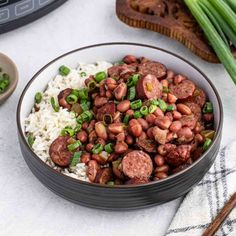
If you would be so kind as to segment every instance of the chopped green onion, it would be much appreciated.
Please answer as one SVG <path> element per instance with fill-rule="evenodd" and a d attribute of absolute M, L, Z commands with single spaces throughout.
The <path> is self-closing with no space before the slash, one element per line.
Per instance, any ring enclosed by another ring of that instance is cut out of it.
<path fill-rule="evenodd" d="M 78 133 L 80 130 L 81 132 L 82 126 L 81 124 L 77 124 L 77 125 L 74 130 L 75 133 Z"/>
<path fill-rule="evenodd" d="M 77 103 L 78 99 L 79 98 L 75 95 L 73 94 L 71 94 L 66 97 L 66 101 L 70 104 L 73 104 Z"/>
<path fill-rule="evenodd" d="M 139 111 L 135 111 L 134 114 L 134 118 L 137 119 L 142 117 L 143 116 L 141 112 Z"/>
<path fill-rule="evenodd" d="M 92 150 L 93 154 L 98 154 L 102 152 L 103 150 L 103 145 L 101 144 L 96 144 L 93 148 Z"/>
<path fill-rule="evenodd" d="M 2 79 L 5 80 L 9 80 L 10 78 L 10 77 L 7 73 L 3 73 L 2 75 Z"/>
<path fill-rule="evenodd" d="M 86 73 L 82 71 L 81 73 L 80 71 L 80 77 L 85 77 L 87 74 Z"/>
<path fill-rule="evenodd" d="M 160 109 L 164 112 L 167 110 L 167 105 L 165 101 L 161 99 L 158 100 Z"/>
<path fill-rule="evenodd" d="M 10 83 L 10 80 L 8 79 L 2 79 L 4 80 L 0 80 L 0 93 L 4 92 L 6 90 Z"/>
<path fill-rule="evenodd" d="M 206 139 L 203 146 L 203 150 L 206 151 L 208 149 L 212 142 L 212 140 L 208 138 L 206 138 Z"/>
<path fill-rule="evenodd" d="M 86 88 L 82 88 L 84 89 L 78 90 L 78 96 L 80 99 L 84 99 L 87 100 L 88 98 L 88 90 Z"/>
<path fill-rule="evenodd" d="M 234 11 L 236 14 L 236 4 L 235 0 L 227 0 L 227 2 L 231 7 Z"/>
<path fill-rule="evenodd" d="M 90 122 L 93 117 L 93 114 L 89 111 L 84 111 L 77 119 L 77 123 L 81 124 L 85 122 Z"/>
<path fill-rule="evenodd" d="M 102 80 L 106 79 L 107 75 L 105 71 L 102 71 L 95 74 L 95 79 L 99 84 Z"/>
<path fill-rule="evenodd" d="M 58 112 L 60 108 L 58 105 L 56 105 L 54 97 L 51 97 L 50 101 L 53 108 L 55 112 Z"/>
<path fill-rule="evenodd" d="M 206 139 L 206 138 L 213 139 L 215 135 L 216 132 L 213 130 L 203 130 L 203 132 L 202 130 L 200 134 Z"/>
<path fill-rule="evenodd" d="M 134 86 L 129 88 L 127 97 L 130 101 L 131 100 L 135 99 L 136 94 L 136 90 Z"/>
<path fill-rule="evenodd" d="M 96 83 L 94 80 L 93 80 L 89 81 L 89 83 L 87 85 L 87 86 L 90 92 L 91 91 L 95 89 L 97 84 Z"/>
<path fill-rule="evenodd" d="M 112 123 L 113 121 L 112 115 L 110 114 L 107 114 L 103 115 L 103 122 L 107 125 Z"/>
<path fill-rule="evenodd" d="M 70 126 L 66 126 L 63 130 L 62 128 L 61 135 L 63 136 L 68 135 L 72 137 L 72 135 L 73 137 L 75 133 L 74 129 Z"/>
<path fill-rule="evenodd" d="M 73 151 L 79 148 L 82 144 L 81 144 L 80 140 L 75 141 L 77 142 L 68 145 L 67 147 L 69 151 Z"/>
<path fill-rule="evenodd" d="M 169 111 L 174 111 L 174 106 L 170 105 L 168 105 L 166 110 Z"/>
<path fill-rule="evenodd" d="M 75 152 L 73 155 L 73 156 L 71 160 L 70 167 L 73 167 L 77 165 L 80 161 L 81 155 L 82 155 L 82 151 L 78 151 L 80 152 Z"/>
<path fill-rule="evenodd" d="M 107 182 L 107 185 L 112 186 L 116 185 L 115 184 L 115 182 L 114 181 L 111 181 Z"/>
<path fill-rule="evenodd" d="M 142 106 L 144 107 L 141 107 L 140 111 L 142 115 L 146 116 L 147 114 L 148 116 L 149 110 L 147 106 Z"/>
<path fill-rule="evenodd" d="M 104 148 L 105 151 L 110 154 L 111 153 L 114 151 L 114 145 L 111 143 L 109 143 L 105 145 Z"/>
<path fill-rule="evenodd" d="M 27 139 L 29 146 L 32 147 L 35 140 L 33 136 L 33 135 L 30 134 Z"/>
<path fill-rule="evenodd" d="M 76 96 L 77 97 L 79 97 L 79 90 L 75 89 L 73 89 L 71 93 L 72 94 Z"/>
<path fill-rule="evenodd" d="M 42 100 L 42 94 L 39 92 L 38 91 L 35 95 L 35 103 L 39 104 Z"/>
<path fill-rule="evenodd" d="M 125 115 L 124 120 L 123 118 L 123 123 L 127 125 L 128 125 L 129 119 L 130 121 L 130 116 L 129 115 Z"/>
<path fill-rule="evenodd" d="M 150 115 L 151 114 L 155 112 L 157 108 L 157 105 L 150 105 L 149 110 Z"/>
<path fill-rule="evenodd" d="M 83 111 L 86 111 L 90 109 L 90 107 L 91 103 L 86 100 L 83 101 L 82 99 L 80 105 Z"/>
<path fill-rule="evenodd" d="M 213 113 L 213 104 L 210 102 L 206 102 L 203 108 L 203 113 Z"/>
<path fill-rule="evenodd" d="M 140 77 L 140 75 L 138 74 L 133 74 L 135 75 L 130 76 L 127 82 L 127 86 L 129 87 L 136 86 L 137 83 Z"/>
<path fill-rule="evenodd" d="M 155 99 L 154 99 L 150 101 L 151 105 L 155 105 L 158 106 L 159 105 L 159 101 Z"/>
<path fill-rule="evenodd" d="M 136 101 L 131 102 L 131 109 L 135 110 L 141 108 L 142 106 L 142 100 L 140 99 L 138 100 L 134 100 Z"/>
<path fill-rule="evenodd" d="M 164 86 L 163 85 L 163 90 L 161 90 L 165 93 L 169 93 L 169 91 L 168 87 Z"/>
<path fill-rule="evenodd" d="M 59 68 L 59 72 L 61 74 L 59 75 L 66 76 L 70 73 L 70 69 L 67 67 L 63 65 Z"/>

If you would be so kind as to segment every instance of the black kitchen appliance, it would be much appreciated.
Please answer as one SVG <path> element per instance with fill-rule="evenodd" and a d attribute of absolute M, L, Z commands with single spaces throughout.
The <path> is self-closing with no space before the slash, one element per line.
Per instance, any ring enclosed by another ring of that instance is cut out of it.
<path fill-rule="evenodd" d="M 0 0 L 0 34 L 14 29 L 31 22 L 43 16 L 58 7 L 62 4 L 68 0 Z"/>

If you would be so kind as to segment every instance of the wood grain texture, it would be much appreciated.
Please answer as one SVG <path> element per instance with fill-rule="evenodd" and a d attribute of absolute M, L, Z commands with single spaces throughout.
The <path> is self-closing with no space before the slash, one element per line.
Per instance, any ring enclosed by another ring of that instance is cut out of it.
<path fill-rule="evenodd" d="M 116 0 L 116 12 L 119 19 L 128 25 L 134 27 L 139 28 L 143 28 L 151 30 L 162 34 L 179 41 L 188 48 L 194 53 L 198 56 L 205 60 L 209 62 L 216 63 L 220 63 L 216 55 L 209 44 L 202 31 L 186 6 L 182 0 Z M 236 51 L 234 48 L 233 53 L 236 58 Z"/>

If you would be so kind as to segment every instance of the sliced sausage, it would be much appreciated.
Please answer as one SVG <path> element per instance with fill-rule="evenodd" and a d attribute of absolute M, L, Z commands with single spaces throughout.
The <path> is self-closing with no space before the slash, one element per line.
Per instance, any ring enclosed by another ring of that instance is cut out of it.
<path fill-rule="evenodd" d="M 116 111 L 116 107 L 114 103 L 115 102 L 109 102 L 97 110 L 97 112 L 96 119 L 100 121 L 104 120 L 103 119 L 103 116 L 106 114 L 111 115 L 113 117 Z"/>
<path fill-rule="evenodd" d="M 162 90 L 162 86 L 161 84 L 154 75 L 149 74 L 145 76 L 138 80 L 136 87 L 137 95 L 138 98 L 151 99 L 161 98 Z"/>
<path fill-rule="evenodd" d="M 49 154 L 53 162 L 59 166 L 64 167 L 68 166 L 70 163 L 72 156 L 72 154 L 67 148 L 68 143 L 66 142 L 71 138 L 68 136 L 61 136 L 54 140 L 49 149 Z"/>
<path fill-rule="evenodd" d="M 153 75 L 158 79 L 162 79 L 166 77 L 167 71 L 166 67 L 162 64 L 158 62 L 150 61 L 146 62 L 144 62 L 139 65 L 138 68 L 139 73 L 145 76 L 149 74 Z"/>
<path fill-rule="evenodd" d="M 201 89 L 200 88 L 196 88 L 192 96 L 186 99 L 185 101 L 188 102 L 192 102 L 197 104 L 202 108 L 204 105 L 206 101 L 206 96 L 205 92 Z"/>
<path fill-rule="evenodd" d="M 151 139 L 142 139 L 138 138 L 136 142 L 137 146 L 141 149 L 149 153 L 155 153 L 156 151 L 157 145 L 155 141 Z"/>
<path fill-rule="evenodd" d="M 198 120 L 196 116 L 194 115 L 188 115 L 190 116 L 184 115 L 180 120 L 180 121 L 182 124 L 182 126 L 185 126 L 191 128 L 189 129 L 194 129 L 196 125 Z"/>
<path fill-rule="evenodd" d="M 94 182 L 97 175 L 100 169 L 100 165 L 94 160 L 90 160 L 88 163 L 88 167 L 86 172 L 88 177 L 91 182 Z"/>
<path fill-rule="evenodd" d="M 168 164 L 178 167 L 179 166 L 186 163 L 190 157 L 191 145 L 181 145 L 179 146 L 178 146 L 173 150 L 166 155 L 168 156 L 165 156 L 165 159 Z"/>
<path fill-rule="evenodd" d="M 151 159 L 149 155 L 142 151 L 131 151 L 124 157 L 122 161 L 122 165 L 123 173 L 130 178 L 148 178 L 150 177 L 153 170 L 153 164 Z"/>
<path fill-rule="evenodd" d="M 188 80 L 184 80 L 180 83 L 175 85 L 176 84 L 170 84 L 169 89 L 170 89 L 170 93 L 177 97 L 179 99 L 185 99 L 192 96 L 195 90 L 195 85 L 192 81 Z"/>
<path fill-rule="evenodd" d="M 117 65 L 113 66 L 108 69 L 108 75 L 113 78 L 118 78 L 123 77 L 121 78 L 126 78 L 136 72 L 136 66 L 134 65 L 129 65 L 123 64 L 125 65 Z"/>
<path fill-rule="evenodd" d="M 68 88 L 66 89 L 61 91 L 58 96 L 58 102 L 60 106 L 64 108 L 69 110 L 70 112 L 72 105 L 69 104 L 66 100 L 67 96 L 69 96 L 71 94 L 72 90 L 73 89 Z"/>
<path fill-rule="evenodd" d="M 95 182 L 101 184 L 107 184 L 107 182 L 109 182 L 112 178 L 112 172 L 111 168 L 104 168 L 99 170 L 97 176 L 96 174 Z"/>
<path fill-rule="evenodd" d="M 196 103 L 190 102 L 186 102 L 184 103 L 187 107 L 191 108 L 190 109 L 197 119 L 198 120 L 200 121 L 201 119 L 202 114 L 201 111 L 201 107 Z"/>

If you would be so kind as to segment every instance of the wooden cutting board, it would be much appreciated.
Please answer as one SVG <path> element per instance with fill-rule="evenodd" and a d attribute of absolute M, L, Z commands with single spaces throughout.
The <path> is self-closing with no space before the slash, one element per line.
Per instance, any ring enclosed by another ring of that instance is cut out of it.
<path fill-rule="evenodd" d="M 214 63 L 218 63 L 219 61 L 204 35 L 201 29 L 182 0 L 116 0 L 116 12 L 119 19 L 125 23 L 133 27 L 142 28 L 148 29 L 162 34 L 179 41 L 188 48 L 194 53 L 198 56 L 207 61 Z M 236 51 L 235 49 L 231 50 L 236 58 Z"/>

